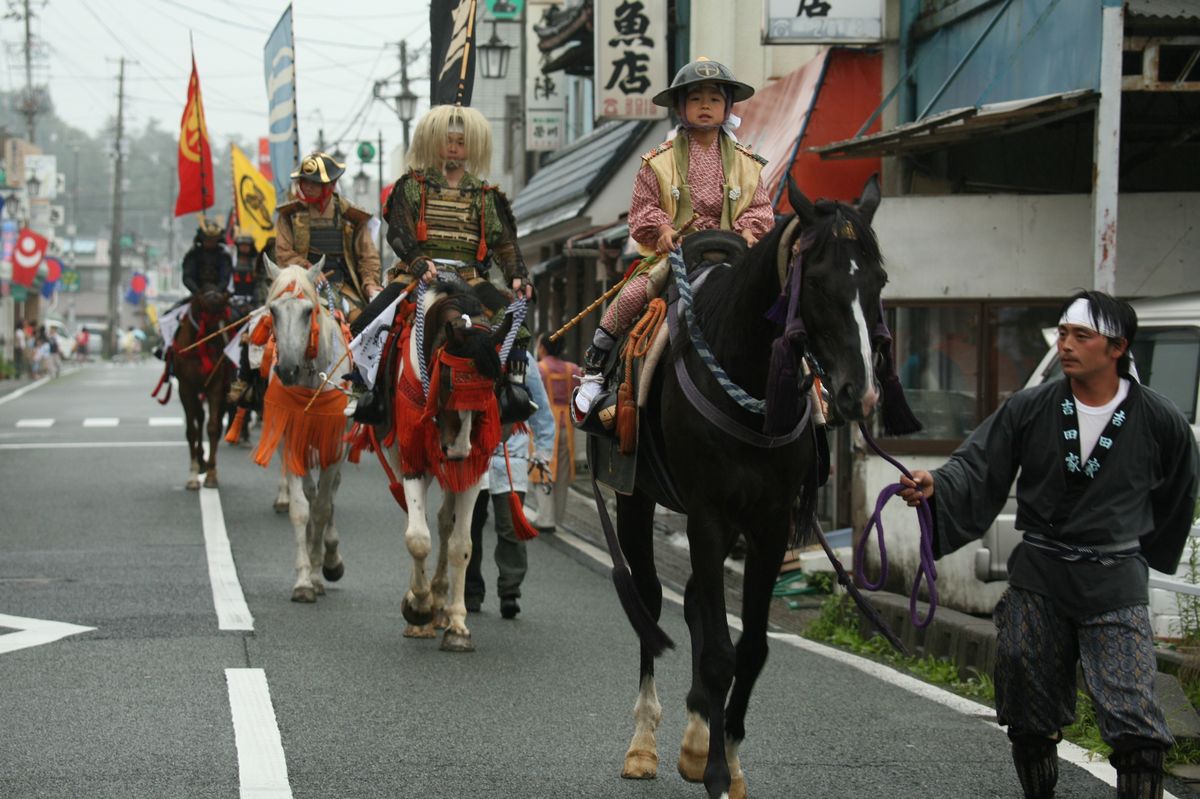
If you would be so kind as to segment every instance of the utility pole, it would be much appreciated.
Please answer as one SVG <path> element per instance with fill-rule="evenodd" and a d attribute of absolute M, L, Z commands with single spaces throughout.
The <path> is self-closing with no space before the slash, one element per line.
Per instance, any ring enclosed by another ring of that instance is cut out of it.
<path fill-rule="evenodd" d="M 32 67 L 33 43 L 31 29 L 31 15 L 30 0 L 24 0 L 24 54 L 26 85 L 26 95 L 22 104 L 22 112 L 26 119 L 27 135 L 30 144 L 35 143 L 35 119 L 38 109 L 37 101 L 33 88 Z"/>
<path fill-rule="evenodd" d="M 380 202 L 379 207 L 379 219 L 381 223 L 378 234 L 378 250 L 382 265 L 384 257 L 384 238 L 385 208 L 382 200 L 384 188 L 383 178 L 384 172 L 383 163 L 384 159 L 384 155 L 382 131 L 380 130 L 378 134 L 378 184 L 379 192 L 378 197 Z"/>
<path fill-rule="evenodd" d="M 409 94 L 409 87 L 407 71 L 407 45 L 405 40 L 400 40 L 399 45 L 400 71 L 400 78 L 403 95 Z M 403 133 L 403 148 L 406 158 L 410 145 L 410 129 L 411 119 L 402 117 Z"/>
<path fill-rule="evenodd" d="M 114 357 L 117 351 L 117 332 L 119 324 L 118 306 L 121 272 L 121 257 L 120 244 L 122 223 L 123 179 L 123 112 L 125 59 L 122 55 L 120 59 L 118 82 L 118 107 L 116 125 L 112 231 L 110 246 L 110 254 L 108 310 L 108 335 L 105 342 L 105 355 L 109 358 Z"/>

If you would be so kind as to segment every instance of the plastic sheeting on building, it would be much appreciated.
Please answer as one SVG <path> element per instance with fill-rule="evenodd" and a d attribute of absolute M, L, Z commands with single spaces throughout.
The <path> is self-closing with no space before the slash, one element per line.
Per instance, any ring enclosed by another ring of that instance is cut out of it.
<path fill-rule="evenodd" d="M 823 50 L 805 65 L 760 90 L 751 99 L 736 106 L 733 111 L 743 118 L 737 133 L 740 140 L 769 161 L 761 177 L 779 213 L 790 211 L 786 188 L 786 176 L 789 172 L 801 190 L 812 199 L 823 198 L 851 201 L 858 196 L 866 180 L 881 169 L 879 158 L 847 161 L 824 161 L 810 149 L 853 137 L 878 104 L 882 91 L 882 55 L 879 51 L 835 47 Z M 877 121 L 870 130 L 880 129 Z"/>

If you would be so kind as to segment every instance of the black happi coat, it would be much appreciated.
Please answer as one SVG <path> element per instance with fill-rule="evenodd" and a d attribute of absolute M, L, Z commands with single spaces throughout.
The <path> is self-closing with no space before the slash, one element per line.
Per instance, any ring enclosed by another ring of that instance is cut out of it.
<path fill-rule="evenodd" d="M 1148 601 L 1148 566 L 1171 574 L 1177 567 L 1191 528 L 1197 492 L 1198 455 L 1193 433 L 1185 418 L 1169 400 L 1131 379 L 1128 395 L 1105 432 L 1088 460 L 1100 458 L 1089 476 L 1079 469 L 1077 435 L 1071 436 L 1070 385 L 1064 377 L 1015 394 L 977 428 L 942 467 L 934 471 L 935 553 L 940 557 L 982 536 L 1002 509 L 1015 477 L 1017 481 L 1017 529 L 1065 544 L 1082 547 L 1139 546 L 1142 554 L 1106 565 L 1093 561 L 1064 561 L 1026 543 L 1018 544 L 1009 559 L 1010 585 L 1053 598 L 1062 613 L 1079 619 Z"/>

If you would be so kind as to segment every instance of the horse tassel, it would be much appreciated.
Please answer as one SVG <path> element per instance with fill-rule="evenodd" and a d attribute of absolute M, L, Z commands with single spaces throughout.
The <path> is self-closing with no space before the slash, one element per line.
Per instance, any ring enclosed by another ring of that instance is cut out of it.
<path fill-rule="evenodd" d="M 408 509 L 402 482 L 397 479 L 395 473 L 391 467 L 377 437 L 374 426 L 367 425 L 366 430 L 370 446 L 376 454 L 389 480 L 389 489 L 393 497 L 407 515 Z"/>
<path fill-rule="evenodd" d="M 229 428 L 224 440 L 230 444 L 236 445 L 239 441 L 243 432 L 247 411 L 247 407 L 239 407 L 236 412 L 234 419 Z"/>
<path fill-rule="evenodd" d="M 530 540 L 538 536 L 538 532 L 528 521 L 525 515 L 523 505 L 520 498 L 513 488 L 513 482 L 507 442 L 503 445 L 505 458 L 505 462 L 510 488 L 508 495 L 508 502 L 513 524 L 514 533 L 517 539 L 523 541 Z"/>
<path fill-rule="evenodd" d="M 921 431 L 923 427 L 907 403 L 902 386 L 897 375 L 895 367 L 892 341 L 888 339 L 881 349 L 881 361 L 876 371 L 881 385 L 881 415 L 885 432 L 889 435 L 907 435 Z"/>

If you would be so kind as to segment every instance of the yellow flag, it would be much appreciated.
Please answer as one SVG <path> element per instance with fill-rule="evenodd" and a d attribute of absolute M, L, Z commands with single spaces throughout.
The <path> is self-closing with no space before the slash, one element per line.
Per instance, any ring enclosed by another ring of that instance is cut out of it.
<path fill-rule="evenodd" d="M 269 239 L 275 236 L 273 215 L 276 202 L 275 190 L 273 184 L 257 170 L 247 156 L 237 146 L 231 146 L 232 154 L 232 169 L 239 233 L 253 236 L 257 249 L 262 250 Z"/>

